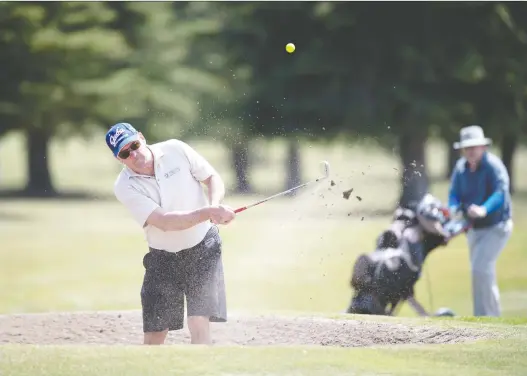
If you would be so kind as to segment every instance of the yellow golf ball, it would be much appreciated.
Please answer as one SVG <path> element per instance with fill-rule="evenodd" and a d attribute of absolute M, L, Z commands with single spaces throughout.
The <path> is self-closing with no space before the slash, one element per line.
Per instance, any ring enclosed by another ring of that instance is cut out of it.
<path fill-rule="evenodd" d="M 295 45 L 292 43 L 288 43 L 286 46 L 286 51 L 289 53 L 293 53 L 295 50 Z"/>

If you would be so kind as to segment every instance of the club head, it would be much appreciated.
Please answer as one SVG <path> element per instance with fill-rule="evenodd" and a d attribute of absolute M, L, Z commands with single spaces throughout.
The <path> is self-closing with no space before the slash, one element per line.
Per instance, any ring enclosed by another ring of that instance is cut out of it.
<path fill-rule="evenodd" d="M 439 309 L 435 312 L 434 316 L 439 317 L 454 317 L 455 315 L 455 314 L 451 309 L 444 307 Z"/>

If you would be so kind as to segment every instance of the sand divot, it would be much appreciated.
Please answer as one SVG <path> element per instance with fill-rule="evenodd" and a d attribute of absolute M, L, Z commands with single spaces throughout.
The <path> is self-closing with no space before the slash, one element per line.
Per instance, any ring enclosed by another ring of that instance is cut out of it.
<path fill-rule="evenodd" d="M 357 347 L 406 344 L 422 345 L 427 344 L 446 344 L 475 341 L 492 337 L 491 333 L 479 329 L 455 328 L 427 325 L 407 325 L 399 323 L 364 320 L 343 320 L 305 316 L 298 317 L 270 315 L 253 316 L 245 315 L 230 315 L 228 323 L 212 323 L 214 345 L 258 346 L 267 345 L 309 345 L 345 347 Z M 76 345 L 140 345 L 142 340 L 142 323 L 140 311 L 104 312 L 85 312 L 0 315 L 0 344 Z M 167 344 L 186 344 L 190 342 L 187 328 L 169 333 Z"/>

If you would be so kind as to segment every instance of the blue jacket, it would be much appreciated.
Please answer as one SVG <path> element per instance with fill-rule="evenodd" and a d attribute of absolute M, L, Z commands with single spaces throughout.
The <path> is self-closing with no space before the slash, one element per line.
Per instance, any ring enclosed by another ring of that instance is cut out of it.
<path fill-rule="evenodd" d="M 483 157 L 481 162 L 476 171 L 471 172 L 465 158 L 460 158 L 457 162 L 451 177 L 451 184 L 449 192 L 449 207 L 453 210 L 460 208 L 466 209 L 472 204 L 483 206 L 487 209 L 487 217 L 474 220 L 474 228 L 481 228 L 491 226 L 503 221 L 508 220 L 512 215 L 512 206 L 509 188 L 510 183 L 508 173 L 502 161 L 496 156 L 487 151 Z"/>

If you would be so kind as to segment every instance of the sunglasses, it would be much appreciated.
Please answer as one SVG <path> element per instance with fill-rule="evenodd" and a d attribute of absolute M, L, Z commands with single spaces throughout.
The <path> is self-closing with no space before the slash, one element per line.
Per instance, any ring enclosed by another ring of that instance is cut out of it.
<path fill-rule="evenodd" d="M 126 159 L 130 156 L 130 152 L 136 150 L 140 148 L 141 144 L 139 141 L 134 141 L 130 146 L 130 147 L 125 150 L 120 151 L 118 154 L 118 156 L 122 159 Z"/>

